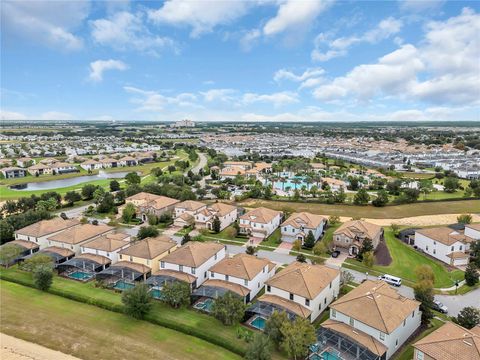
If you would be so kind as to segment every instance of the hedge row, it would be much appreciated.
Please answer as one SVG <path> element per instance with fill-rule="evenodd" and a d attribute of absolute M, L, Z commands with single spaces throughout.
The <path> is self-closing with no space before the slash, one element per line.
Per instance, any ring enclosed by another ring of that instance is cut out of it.
<path fill-rule="evenodd" d="M 194 328 L 187 325 L 172 322 L 162 319 L 155 318 L 154 315 L 150 314 L 145 319 L 145 321 L 189 335 L 196 337 L 225 349 L 241 356 L 245 356 L 245 349 L 241 347 L 226 341 L 221 338 L 216 337 L 212 334 L 202 332 L 201 329 Z M 119 304 L 113 304 L 107 301 L 93 298 L 57 289 L 51 288 L 46 292 L 75 301 L 91 305 L 114 312 L 120 313 L 124 314 L 123 306 Z M 35 288 L 31 282 L 13 277 L 8 274 L 0 273 L 0 279 L 28 287 Z"/>

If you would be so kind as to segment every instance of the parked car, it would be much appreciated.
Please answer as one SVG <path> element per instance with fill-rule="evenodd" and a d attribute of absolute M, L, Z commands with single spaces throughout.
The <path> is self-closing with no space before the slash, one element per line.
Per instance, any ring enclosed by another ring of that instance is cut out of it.
<path fill-rule="evenodd" d="M 379 280 L 382 280 L 386 282 L 391 285 L 397 286 L 397 287 L 401 286 L 401 282 L 402 282 L 401 278 L 396 277 L 391 275 L 385 274 L 378 277 Z"/>
<path fill-rule="evenodd" d="M 439 301 L 438 300 L 434 300 L 433 302 L 432 309 L 440 312 L 444 314 L 447 314 L 448 312 L 448 308 Z"/>
<path fill-rule="evenodd" d="M 333 258 L 337 258 L 340 254 L 340 251 L 336 250 L 334 251 L 333 251 L 331 255 Z"/>

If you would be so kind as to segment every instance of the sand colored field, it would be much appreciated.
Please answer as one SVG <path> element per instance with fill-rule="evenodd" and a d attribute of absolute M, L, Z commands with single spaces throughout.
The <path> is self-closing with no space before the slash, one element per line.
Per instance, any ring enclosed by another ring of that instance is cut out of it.
<path fill-rule="evenodd" d="M 444 225 L 453 224 L 457 222 L 457 217 L 462 214 L 441 214 L 437 215 L 430 215 L 410 217 L 401 218 L 393 219 L 383 219 L 363 218 L 364 220 L 380 226 L 388 226 L 394 223 L 401 226 L 427 226 Z M 472 214 L 472 222 L 480 222 L 480 215 L 476 214 Z M 340 221 L 344 222 L 352 219 L 349 217 L 340 217 Z"/>
<path fill-rule="evenodd" d="M 0 334 L 0 344 L 1 348 L 0 353 L 0 358 L 3 360 L 78 360 L 80 359 L 48 348 L 1 333 Z"/>

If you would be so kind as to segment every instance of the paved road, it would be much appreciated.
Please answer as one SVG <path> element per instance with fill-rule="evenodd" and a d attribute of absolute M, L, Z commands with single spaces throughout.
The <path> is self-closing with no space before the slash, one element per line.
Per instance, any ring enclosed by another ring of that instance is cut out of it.
<path fill-rule="evenodd" d="M 207 164 L 207 158 L 205 154 L 203 153 L 198 153 L 199 157 L 199 161 L 197 165 L 192 168 L 191 170 L 194 174 L 198 174 L 201 168 L 202 170 Z"/>
<path fill-rule="evenodd" d="M 78 217 L 82 217 L 83 216 L 83 212 L 92 204 L 89 204 L 73 208 L 66 210 L 63 209 L 57 212 L 57 214 L 64 213 L 66 214 L 68 218 Z"/>

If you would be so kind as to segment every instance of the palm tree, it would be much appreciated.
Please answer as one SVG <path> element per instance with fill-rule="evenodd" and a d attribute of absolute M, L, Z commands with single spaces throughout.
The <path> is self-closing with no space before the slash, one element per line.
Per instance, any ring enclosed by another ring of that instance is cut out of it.
<path fill-rule="evenodd" d="M 280 181 L 282 184 L 282 191 L 284 191 L 284 187 L 286 180 L 284 177 L 280 177 Z"/>
<path fill-rule="evenodd" d="M 295 178 L 292 180 L 290 181 L 295 185 L 294 187 L 295 191 L 297 189 L 297 185 L 301 183 L 301 180 L 297 178 Z"/>

